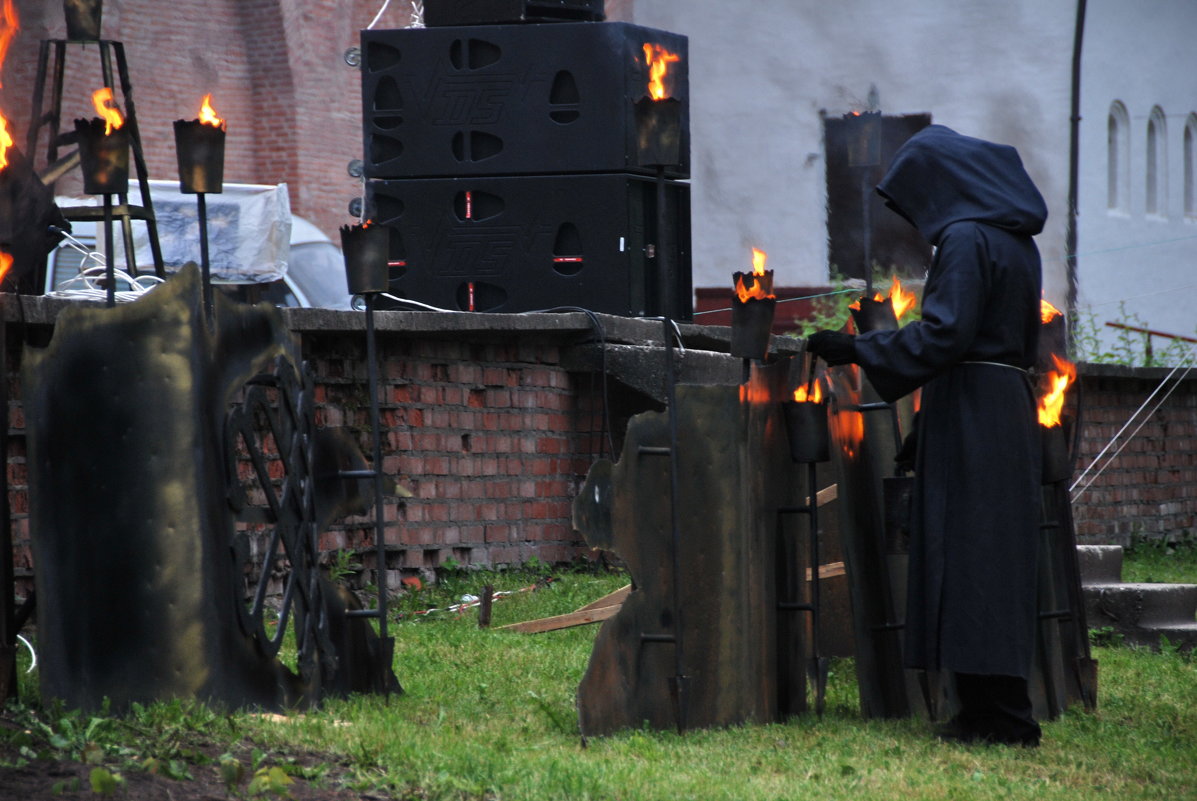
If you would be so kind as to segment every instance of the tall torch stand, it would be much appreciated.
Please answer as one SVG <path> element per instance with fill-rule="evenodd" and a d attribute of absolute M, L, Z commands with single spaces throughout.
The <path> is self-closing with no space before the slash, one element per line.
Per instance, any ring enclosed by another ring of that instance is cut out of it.
<path fill-rule="evenodd" d="M 206 313 L 211 317 L 213 305 L 207 224 L 206 193 L 222 193 L 223 168 L 226 130 L 223 123 L 215 125 L 197 120 L 175 120 L 174 127 L 180 186 L 180 191 L 185 194 L 196 194 L 200 244 L 203 296 Z"/>
<path fill-rule="evenodd" d="M 348 287 L 351 294 L 363 296 L 365 303 L 368 386 L 370 401 L 370 423 L 372 435 L 372 469 L 368 472 L 373 481 L 375 550 L 378 596 L 376 609 L 364 613 L 376 618 L 379 626 L 378 675 L 385 675 L 393 659 L 394 643 L 387 630 L 387 574 L 383 488 L 383 475 L 375 325 L 374 316 L 377 297 L 388 288 L 388 265 L 389 235 L 387 229 L 368 223 L 340 228 Z"/>
<path fill-rule="evenodd" d="M 127 129 L 119 127 L 106 130 L 106 122 L 98 117 L 90 119 L 76 119 L 75 124 L 84 182 L 84 193 L 103 196 L 107 304 L 110 308 L 115 305 L 115 290 L 116 286 L 113 247 L 113 215 L 112 194 L 123 195 L 128 192 L 129 162 L 129 135 Z"/>
<path fill-rule="evenodd" d="M 814 688 L 816 715 L 823 715 L 828 666 L 828 660 L 821 655 L 820 604 L 820 560 L 818 506 L 817 463 L 829 461 L 829 436 L 827 404 L 820 399 L 814 376 L 815 357 L 810 358 L 810 371 L 807 383 L 795 396 L 795 400 L 782 402 L 792 461 L 807 465 L 807 497 L 804 505 L 780 507 L 779 514 L 805 514 L 808 523 L 809 601 L 804 602 L 798 599 L 778 600 L 778 610 L 785 612 L 806 612 L 810 614 L 810 642 L 809 675 Z"/>

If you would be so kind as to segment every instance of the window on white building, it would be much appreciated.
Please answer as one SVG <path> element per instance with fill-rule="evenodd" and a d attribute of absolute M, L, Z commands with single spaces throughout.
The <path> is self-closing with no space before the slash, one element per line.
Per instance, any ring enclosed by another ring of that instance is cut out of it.
<path fill-rule="evenodd" d="M 1156 106 L 1152 110 L 1148 120 L 1146 146 L 1146 210 L 1148 214 L 1162 216 L 1167 214 L 1166 192 L 1167 182 L 1167 161 L 1165 115 L 1160 107 Z"/>
<path fill-rule="evenodd" d="M 1183 192 L 1184 212 L 1187 217 L 1197 217 L 1197 188 L 1195 188 L 1195 162 L 1197 143 L 1197 113 L 1191 113 L 1186 123 L 1183 141 Z"/>
<path fill-rule="evenodd" d="M 1126 108 L 1121 101 L 1114 101 L 1111 105 L 1108 116 L 1107 141 L 1107 208 L 1113 211 L 1129 212 L 1129 118 Z"/>

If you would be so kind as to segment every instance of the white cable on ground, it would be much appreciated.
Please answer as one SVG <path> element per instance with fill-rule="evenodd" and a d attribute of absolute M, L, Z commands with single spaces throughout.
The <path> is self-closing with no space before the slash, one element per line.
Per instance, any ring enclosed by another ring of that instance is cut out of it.
<path fill-rule="evenodd" d="M 1191 347 L 1185 357 L 1164 378 L 1148 397 L 1135 411 L 1126 422 L 1075 480 L 1069 488 L 1071 494 L 1079 485 L 1144 410 L 1167 383 L 1183 367 L 1184 371 L 1164 396 L 1145 414 L 1131 433 L 1116 450 L 1082 487 L 1070 497 L 1074 503 L 1111 464 L 1147 421 L 1166 401 L 1193 368 L 1192 362 L 1197 353 L 1197 348 Z"/>

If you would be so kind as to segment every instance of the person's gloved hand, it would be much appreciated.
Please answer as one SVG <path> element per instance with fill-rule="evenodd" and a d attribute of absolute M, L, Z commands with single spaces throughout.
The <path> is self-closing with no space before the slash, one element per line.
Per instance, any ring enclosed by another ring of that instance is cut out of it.
<path fill-rule="evenodd" d="M 856 359 L 855 336 L 844 333 L 830 330 L 821 330 L 811 335 L 807 341 L 806 350 L 816 356 L 823 358 L 827 364 L 833 366 L 854 363 Z"/>

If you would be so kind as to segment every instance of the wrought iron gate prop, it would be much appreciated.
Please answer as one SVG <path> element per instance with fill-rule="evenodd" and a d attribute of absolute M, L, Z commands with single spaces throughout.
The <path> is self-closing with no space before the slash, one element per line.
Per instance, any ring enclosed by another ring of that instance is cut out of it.
<path fill-rule="evenodd" d="M 366 622 L 347 618 L 343 599 L 319 576 L 317 501 L 326 515 L 357 490 L 321 489 L 320 475 L 342 482 L 340 464 L 353 459 L 337 441 L 315 448 L 311 380 L 277 308 L 243 305 L 217 295 L 210 321 L 204 311 L 199 271 L 191 265 L 138 301 L 115 308 L 76 307 L 62 312 L 49 347 L 25 350 L 23 381 L 28 431 L 32 541 L 34 550 L 43 697 L 61 699 L 73 707 L 95 708 L 107 697 L 115 708 L 171 697 L 194 697 L 227 705 L 278 709 L 316 703 L 327 691 L 399 688 L 387 663 L 384 674 L 362 675 L 353 653 L 376 649 Z M 274 570 L 283 575 L 283 601 L 274 633 L 263 588 Z M 278 657 L 292 620 L 297 654 L 293 672 Z M 256 527 L 266 545 L 260 557 L 250 536 Z M 247 584 L 255 590 L 247 605 Z"/>

